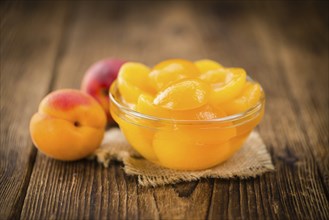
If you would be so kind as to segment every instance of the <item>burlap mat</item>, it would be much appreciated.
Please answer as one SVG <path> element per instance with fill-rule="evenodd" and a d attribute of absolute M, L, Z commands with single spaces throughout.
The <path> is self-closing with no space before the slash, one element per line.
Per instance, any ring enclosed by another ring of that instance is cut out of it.
<path fill-rule="evenodd" d="M 208 177 L 217 178 L 229 178 L 236 177 L 243 178 L 254 177 L 266 172 L 274 170 L 271 158 L 261 138 L 257 132 L 252 132 L 243 147 L 229 160 L 221 164 L 210 169 L 199 171 L 180 171 L 168 169 L 155 164 L 144 159 L 135 151 L 134 151 L 118 128 L 113 128 L 108 131 L 105 134 L 101 147 L 95 151 L 91 158 L 97 158 L 97 161 L 107 167 L 112 159 L 118 160 L 124 162 L 124 171 L 129 175 L 137 175 L 139 184 L 146 186 L 156 186 L 175 183 L 185 181 L 190 181 Z"/>

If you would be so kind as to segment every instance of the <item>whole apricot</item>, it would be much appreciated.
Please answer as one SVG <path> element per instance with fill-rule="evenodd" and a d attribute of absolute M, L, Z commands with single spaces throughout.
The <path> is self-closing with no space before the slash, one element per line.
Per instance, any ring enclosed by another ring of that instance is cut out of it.
<path fill-rule="evenodd" d="M 109 107 L 109 89 L 112 83 L 117 77 L 119 71 L 121 67 L 126 61 L 119 59 L 105 59 L 97 62 L 90 67 L 86 72 L 82 81 L 81 86 L 81 90 L 89 94 L 95 98 L 99 102 L 103 108 L 107 116 L 108 122 L 112 124 L 113 120 L 110 114 Z"/>
<path fill-rule="evenodd" d="M 66 89 L 53 92 L 46 96 L 41 102 L 39 106 L 38 112 L 33 115 L 30 122 L 30 132 L 33 143 L 43 153 L 50 157 L 61 160 L 76 160 L 84 158 L 93 152 L 100 144 L 104 134 L 106 123 L 106 115 L 104 111 L 97 101 L 91 96 L 81 91 L 70 89 Z"/>

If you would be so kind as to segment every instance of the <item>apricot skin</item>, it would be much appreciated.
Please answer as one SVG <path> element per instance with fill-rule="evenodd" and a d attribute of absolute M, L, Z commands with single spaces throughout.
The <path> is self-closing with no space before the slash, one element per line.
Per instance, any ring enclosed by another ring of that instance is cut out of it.
<path fill-rule="evenodd" d="M 81 90 L 89 94 L 95 98 L 99 102 L 103 108 L 107 116 L 108 123 L 112 123 L 114 122 L 110 114 L 109 107 L 109 99 L 108 95 L 109 89 L 112 83 L 117 77 L 120 68 L 126 61 L 119 59 L 105 59 L 97 62 L 90 67 L 86 72 L 82 81 L 81 86 Z"/>
<path fill-rule="evenodd" d="M 30 132 L 33 143 L 39 150 L 48 156 L 55 159 L 68 161 L 81 159 L 92 153 L 100 144 L 102 140 L 107 120 L 105 112 L 93 97 L 77 90 L 69 89 L 64 89 L 53 92 L 46 96 L 42 101 L 39 106 L 38 112 L 33 115 L 30 122 Z"/>

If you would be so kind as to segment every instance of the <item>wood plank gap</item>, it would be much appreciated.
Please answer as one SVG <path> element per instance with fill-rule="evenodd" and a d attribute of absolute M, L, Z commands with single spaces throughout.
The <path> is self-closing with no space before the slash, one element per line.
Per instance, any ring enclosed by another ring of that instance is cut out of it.
<path fill-rule="evenodd" d="M 128 194 L 129 193 L 127 183 L 128 185 L 127 181 L 126 177 L 127 178 L 125 175 L 123 176 L 125 187 L 126 192 L 125 197 L 126 215 L 126 219 L 128 219 L 129 213 L 129 207 L 128 209 L 129 205 L 128 200 L 129 199 Z"/>
<path fill-rule="evenodd" d="M 232 202 L 232 197 L 229 196 L 233 193 L 232 192 L 234 187 L 232 183 L 233 180 L 229 180 L 228 196 L 228 206 L 227 204 L 228 219 L 234 219 L 234 216 L 232 216 L 232 209 L 233 211 Z"/>
<path fill-rule="evenodd" d="M 316 168 L 321 178 L 320 179 L 321 184 L 325 187 L 322 188 L 324 188 L 324 192 L 327 199 L 329 202 L 329 190 L 325 181 L 325 177 L 323 176 L 320 168 L 318 164 L 316 162 Z"/>
<path fill-rule="evenodd" d="M 24 180 L 22 190 L 17 203 L 16 208 L 19 209 L 19 212 L 15 213 L 15 215 L 9 218 L 11 218 L 16 219 L 21 216 L 22 208 L 23 210 L 24 201 L 26 196 L 33 170 L 36 158 L 37 153 L 37 149 L 33 149 L 29 157 L 30 164 L 31 164 L 28 168 L 26 177 Z"/>
<path fill-rule="evenodd" d="M 114 167 L 114 174 L 116 186 L 116 191 L 119 192 L 120 192 L 120 179 L 118 174 L 117 167 Z M 119 211 L 121 207 L 120 200 L 120 193 L 118 193 L 118 202 L 117 200 L 118 205 L 117 210 L 118 210 L 117 214 L 117 218 L 120 218 L 121 213 Z"/>
<path fill-rule="evenodd" d="M 102 179 L 103 181 L 103 179 L 104 174 L 103 174 L 102 170 L 103 172 L 103 166 L 100 170 L 100 173 L 99 178 L 101 183 L 102 183 L 101 186 L 101 192 L 100 192 L 102 196 L 104 193 L 104 187 Z M 103 200 L 101 197 L 100 202 L 100 207 L 99 205 L 100 209 L 98 218 L 101 219 L 102 219 L 102 210 L 103 204 Z"/>
<path fill-rule="evenodd" d="M 91 176 L 96 176 L 96 178 L 93 178 L 92 181 L 91 185 L 90 202 L 90 216 L 97 216 L 97 209 L 96 204 L 98 204 L 97 201 L 97 188 L 96 188 L 98 184 L 97 185 L 97 176 L 94 174 L 98 171 L 94 169 L 91 169 L 92 173 Z M 117 180 L 117 177 L 116 178 Z"/>
<path fill-rule="evenodd" d="M 213 178 L 211 178 L 211 185 L 210 183 L 211 187 L 211 193 L 209 199 L 209 205 L 208 205 L 205 219 L 209 219 L 210 212 L 211 208 L 213 205 L 213 197 L 214 191 L 215 179 Z"/>
<path fill-rule="evenodd" d="M 263 201 L 261 193 L 260 184 L 258 184 L 259 188 L 259 192 L 257 192 L 256 186 L 255 182 L 259 182 L 260 178 L 259 180 L 260 177 L 258 177 L 253 180 L 252 186 L 254 190 L 253 190 L 255 193 L 256 211 L 255 209 L 257 215 L 259 219 L 265 219 L 266 215 L 265 214 L 263 203 Z M 260 202 L 257 202 L 258 201 Z"/>
<path fill-rule="evenodd" d="M 266 178 L 264 177 L 259 177 L 260 182 L 259 180 L 260 196 L 262 201 L 264 212 L 266 212 L 266 217 L 269 217 L 270 215 L 270 219 L 274 219 L 273 214 L 272 208 L 267 209 L 263 206 L 266 205 L 266 207 L 271 207 L 270 200 L 271 198 L 272 200 L 272 192 L 268 190 L 266 182 Z M 266 203 L 266 204 L 263 203 L 267 202 Z M 262 187 L 263 186 L 265 187 Z"/>
<path fill-rule="evenodd" d="M 136 201 L 137 205 L 137 219 L 140 219 L 140 210 L 139 208 L 141 204 L 140 203 L 138 197 L 140 194 L 139 190 L 140 186 L 139 186 L 137 178 L 135 178 L 136 189 L 137 203 Z"/>
<path fill-rule="evenodd" d="M 241 218 L 243 219 L 247 219 L 247 216 L 249 216 L 248 207 L 247 209 L 248 204 L 246 204 L 248 200 L 248 196 L 246 188 L 246 180 L 241 180 L 239 183 L 239 188 L 240 200 L 239 198 L 240 208 Z"/>

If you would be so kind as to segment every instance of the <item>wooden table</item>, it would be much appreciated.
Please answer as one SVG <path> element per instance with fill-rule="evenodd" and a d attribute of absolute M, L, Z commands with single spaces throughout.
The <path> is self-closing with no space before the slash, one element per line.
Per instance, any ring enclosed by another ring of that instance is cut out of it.
<path fill-rule="evenodd" d="M 22 3 L 10 1 L 1 2 L 1 118 L 0 181 L 0 219 L 159 219 L 329 219 L 329 166 L 328 119 L 328 2 L 303 2 L 286 4 L 274 1 L 265 3 L 236 1 L 223 3 L 174 1 L 152 2 L 75 2 Z M 139 187 L 135 176 L 126 176 L 120 163 L 114 161 L 107 169 L 93 161 L 61 162 L 47 158 L 35 149 L 30 139 L 28 127 L 30 118 L 36 110 L 40 101 L 48 92 L 61 88 L 78 88 L 85 71 L 93 62 L 108 56 L 136 60 L 151 65 L 169 57 L 180 57 L 194 60 L 207 57 L 217 60 L 226 66 L 241 66 L 264 86 L 267 96 L 267 107 L 266 114 L 258 129 L 271 154 L 276 171 L 254 179 L 238 180 L 209 179 L 154 188 Z"/>

